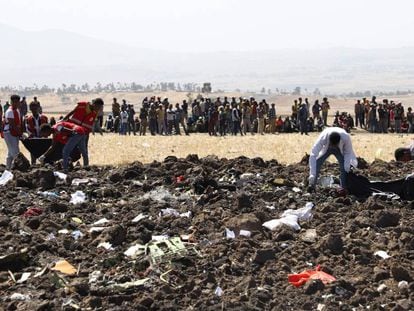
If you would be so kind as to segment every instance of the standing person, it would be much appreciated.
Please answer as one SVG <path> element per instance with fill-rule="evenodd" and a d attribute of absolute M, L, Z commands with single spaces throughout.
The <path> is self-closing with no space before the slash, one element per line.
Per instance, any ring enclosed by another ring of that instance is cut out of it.
<path fill-rule="evenodd" d="M 173 106 L 174 105 L 170 104 L 166 112 L 167 124 L 167 133 L 168 135 L 172 135 L 172 131 L 174 127 L 175 123 L 175 111 L 173 110 Z"/>
<path fill-rule="evenodd" d="M 408 133 L 413 133 L 414 131 L 413 125 L 414 117 L 414 113 L 412 112 L 412 108 L 410 107 L 408 107 L 408 110 L 406 116 L 409 127 L 408 129 Z"/>
<path fill-rule="evenodd" d="M 312 112 L 314 121 L 316 121 L 320 116 L 320 112 L 322 108 L 320 104 L 319 105 L 319 100 L 315 100 L 314 105 L 312 107 Z"/>
<path fill-rule="evenodd" d="M 12 161 L 18 154 L 20 152 L 19 147 L 19 140 L 23 132 L 23 127 L 21 115 L 19 110 L 20 102 L 20 97 L 17 95 L 12 95 L 10 98 L 11 105 L 5 113 L 4 120 L 4 126 L 3 133 L 5 141 L 8 151 L 6 159 L 6 169 L 9 170 L 11 169 Z"/>
<path fill-rule="evenodd" d="M 215 136 L 217 135 L 216 130 L 216 126 L 219 115 L 217 108 L 213 105 L 209 108 L 208 115 L 208 132 L 210 136 Z"/>
<path fill-rule="evenodd" d="M 39 138 L 40 136 L 40 128 L 42 124 L 48 123 L 48 118 L 44 115 L 39 113 L 40 109 L 39 105 L 35 104 L 36 103 L 31 103 L 29 106 L 30 110 L 32 114 L 26 118 L 25 122 L 26 130 L 29 136 L 29 138 Z"/>
<path fill-rule="evenodd" d="M 47 137 L 53 134 L 53 140 L 52 145 L 39 159 L 40 163 L 44 163 L 45 159 L 49 158 L 55 151 L 59 147 L 56 145 L 60 144 L 63 145 L 62 155 L 63 161 L 62 165 L 64 171 L 68 171 L 70 156 L 77 147 L 82 155 L 84 167 L 87 167 L 89 164 L 89 160 L 88 153 L 86 145 L 86 138 L 88 134 L 88 130 L 84 126 L 77 125 L 67 121 L 61 121 L 53 126 L 46 124 L 42 125 L 41 130 L 41 137 Z"/>
<path fill-rule="evenodd" d="M 29 104 L 37 104 L 39 107 L 39 112 L 41 115 L 42 111 L 42 108 L 40 102 L 39 102 L 37 97 L 34 97 L 32 102 Z"/>
<path fill-rule="evenodd" d="M 165 110 L 163 109 L 163 105 L 159 105 L 156 111 L 157 113 L 157 114 L 158 134 L 163 135 L 167 134 L 167 132 L 165 122 Z"/>
<path fill-rule="evenodd" d="M 26 97 L 23 97 L 20 103 L 20 110 L 22 118 L 22 119 L 26 119 L 25 118 L 28 112 L 28 108 L 27 104 Z"/>
<path fill-rule="evenodd" d="M 379 124 L 378 129 L 380 133 L 387 133 L 388 129 L 388 113 L 385 106 L 382 104 L 380 104 L 378 110 Z"/>
<path fill-rule="evenodd" d="M 35 138 L 39 138 L 41 137 L 40 130 L 42 125 L 48 123 L 48 118 L 42 114 L 39 113 L 39 109 L 40 107 L 36 104 L 30 104 L 29 108 L 32 114 L 26 118 L 25 122 L 26 130 L 29 136 L 29 139 Z M 34 164 L 36 163 L 36 157 L 33 152 L 32 154 L 31 152 L 31 163 Z"/>
<path fill-rule="evenodd" d="M 249 130 L 253 135 L 251 120 L 251 110 L 250 103 L 247 101 L 246 101 L 243 106 L 242 111 L 242 120 L 243 132 L 245 136 Z"/>
<path fill-rule="evenodd" d="M 404 114 L 404 109 L 402 106 L 401 102 L 397 104 L 395 108 L 395 117 L 394 115 L 395 123 L 395 127 L 396 133 L 400 133 L 401 131 L 401 124 Z"/>
<path fill-rule="evenodd" d="M 154 103 L 153 102 L 150 106 L 148 113 L 149 125 L 149 129 L 152 136 L 156 135 L 157 131 L 157 115 L 156 108 Z"/>
<path fill-rule="evenodd" d="M 362 127 L 363 125 L 361 121 L 361 116 L 363 108 L 360 100 L 358 98 L 357 102 L 354 107 L 355 119 L 355 124 L 357 128 L 359 124 L 362 129 Z"/>
<path fill-rule="evenodd" d="M 117 98 L 113 98 L 112 109 L 112 113 L 114 118 L 115 120 L 115 118 L 120 116 L 120 105 L 117 101 Z"/>
<path fill-rule="evenodd" d="M 259 135 L 264 135 L 265 119 L 265 110 L 263 102 L 260 102 L 258 107 L 257 110 L 258 132 Z"/>
<path fill-rule="evenodd" d="M 180 132 L 179 130 L 180 124 L 183 129 L 186 135 L 188 136 L 189 134 L 187 124 L 185 120 L 186 120 L 185 114 L 183 109 L 181 108 L 180 107 L 178 103 L 177 102 L 175 112 L 176 110 L 176 122 L 178 129 L 179 134 Z"/>
<path fill-rule="evenodd" d="M 302 103 L 299 109 L 298 113 L 298 117 L 300 132 L 302 136 L 303 134 L 304 132 L 306 136 L 307 134 L 308 136 L 307 120 L 308 112 L 307 107 L 305 103 Z"/>
<path fill-rule="evenodd" d="M 219 121 L 219 130 L 220 136 L 225 136 L 226 134 L 226 129 L 227 115 L 225 111 L 223 106 L 222 106 L 220 107 L 219 108 L 219 117 L 218 115 Z"/>
<path fill-rule="evenodd" d="M 356 167 L 358 164 L 356 156 L 353 149 L 350 135 L 342 128 L 334 127 L 324 129 L 313 146 L 311 150 L 309 161 L 309 191 L 313 191 L 315 188 L 319 173 L 322 165 L 330 155 L 334 155 L 339 163 L 340 169 L 340 183 L 342 188 L 340 192 L 342 194 L 346 194 L 346 178 L 351 166 Z"/>
<path fill-rule="evenodd" d="M 144 136 L 146 135 L 146 131 L 148 123 L 148 115 L 147 108 L 146 110 L 143 106 L 140 110 L 139 118 L 140 120 L 139 134 L 140 136 Z"/>
<path fill-rule="evenodd" d="M 324 97 L 321 105 L 322 111 L 322 118 L 324 122 L 324 126 L 327 126 L 327 121 L 328 113 L 330 109 L 329 101 L 328 101 L 327 97 Z"/>
<path fill-rule="evenodd" d="M 236 136 L 237 136 L 237 134 L 240 130 L 240 116 L 239 111 L 236 106 L 237 105 L 234 105 L 232 111 L 231 115 L 232 125 L 232 134 Z"/>
<path fill-rule="evenodd" d="M 275 133 L 276 117 L 276 113 L 275 104 L 273 103 L 272 102 L 271 107 L 268 111 L 268 118 L 270 129 L 269 128 L 270 133 L 274 134 Z"/>
<path fill-rule="evenodd" d="M 128 123 L 128 120 L 129 116 L 127 110 L 126 112 L 126 108 L 123 104 L 123 106 L 121 106 L 120 121 L 121 122 L 120 133 L 118 134 L 122 135 L 126 135 Z"/>
<path fill-rule="evenodd" d="M 128 115 L 128 133 L 130 136 L 132 131 L 134 136 L 136 135 L 135 120 L 135 112 L 134 108 L 132 104 L 131 104 L 129 105 L 128 106 L 128 111 L 127 109 Z"/>

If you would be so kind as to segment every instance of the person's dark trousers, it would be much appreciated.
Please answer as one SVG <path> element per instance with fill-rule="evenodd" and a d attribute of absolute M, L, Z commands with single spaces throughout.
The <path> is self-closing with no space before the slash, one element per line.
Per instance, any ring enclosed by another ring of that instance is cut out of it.
<path fill-rule="evenodd" d="M 359 113 L 355 114 L 355 127 L 358 127 L 359 121 Z M 315 120 L 316 122 L 316 119 Z"/>
<path fill-rule="evenodd" d="M 152 119 L 149 120 L 149 129 L 151 133 L 151 135 L 156 135 L 157 129 L 157 121 L 158 120 L 150 118 Z"/>
<path fill-rule="evenodd" d="M 239 122 L 237 121 L 233 121 L 232 123 L 233 127 L 232 130 L 233 128 L 233 133 L 231 134 L 236 135 L 237 135 L 237 134 L 239 131 Z"/>
<path fill-rule="evenodd" d="M 330 155 L 334 155 L 336 158 L 339 164 L 340 168 L 340 183 L 342 188 L 346 188 L 346 182 L 347 172 L 345 171 L 344 164 L 344 157 L 341 152 L 339 148 L 328 148 L 327 152 L 319 158 L 317 159 L 316 164 L 316 172 L 315 181 L 316 181 L 319 175 L 320 170 L 322 166 L 322 165 Z"/>
<path fill-rule="evenodd" d="M 219 126 L 219 132 L 221 136 L 225 136 L 226 134 L 226 124 L 225 120 L 221 120 Z"/>
<path fill-rule="evenodd" d="M 364 113 L 359 113 L 357 120 L 359 121 L 359 125 L 361 129 L 362 128 L 364 127 Z M 358 126 L 358 124 L 355 125 Z"/>
<path fill-rule="evenodd" d="M 175 134 L 177 135 L 181 135 L 179 124 L 179 121 L 177 120 L 174 121 Z"/>
<path fill-rule="evenodd" d="M 135 122 L 133 121 L 129 121 L 128 126 L 128 133 L 130 136 L 132 131 L 133 133 L 133 135 L 137 135 L 136 134 Z"/>
<path fill-rule="evenodd" d="M 304 132 L 307 136 L 308 132 L 307 127 L 306 120 L 301 120 L 299 121 L 300 123 L 300 131 L 302 136 L 303 134 Z"/>

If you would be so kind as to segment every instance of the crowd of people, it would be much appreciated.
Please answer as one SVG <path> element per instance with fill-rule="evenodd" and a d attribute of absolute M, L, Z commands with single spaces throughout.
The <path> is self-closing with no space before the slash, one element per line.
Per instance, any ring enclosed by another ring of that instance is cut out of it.
<path fill-rule="evenodd" d="M 292 114 L 288 116 L 277 115 L 275 104 L 268 104 L 265 99 L 258 102 L 253 98 L 223 98 L 218 97 L 214 100 L 202 97 L 196 99 L 189 103 L 185 100 L 174 105 L 169 102 L 168 98 L 152 97 L 146 97 L 142 102 L 141 108 L 137 114 L 132 104 L 128 105 L 124 99 L 121 105 L 116 98 L 113 99 L 112 110 L 105 123 L 105 131 L 119 133 L 120 135 L 133 134 L 146 135 L 147 131 L 152 135 L 181 135 L 182 131 L 187 135 L 191 133 L 207 133 L 213 136 L 257 134 L 284 132 L 290 133 L 299 131 L 306 134 L 313 131 L 321 131 L 327 124 L 329 105 L 328 98 L 324 98 L 319 110 L 309 114 L 309 103 L 307 99 L 302 103 L 302 98 L 295 100 L 292 109 Z"/>
<path fill-rule="evenodd" d="M 9 169 L 13 158 L 19 151 L 19 139 L 29 139 L 24 145 L 31 150 L 33 164 L 38 159 L 43 161 L 62 157 L 65 168 L 72 152 L 77 151 L 82 155 L 85 165 L 88 165 L 87 145 L 89 134 L 108 132 L 117 133 L 121 135 L 162 135 L 177 135 L 195 133 L 207 133 L 212 136 L 238 135 L 274 133 L 287 133 L 298 132 L 306 135 L 313 131 L 322 132 L 328 125 L 328 115 L 331 108 L 328 99 L 316 100 L 311 104 L 308 99 L 297 98 L 293 102 L 290 115 L 284 116 L 277 114 L 275 103 L 268 104 L 265 99 L 258 101 L 253 98 L 218 97 L 214 100 L 200 96 L 191 102 L 183 101 L 174 105 L 169 102 L 168 98 L 152 97 L 145 97 L 137 113 L 134 106 L 123 99 L 121 104 L 115 97 L 112 102 L 111 111 L 104 122 L 103 100 L 99 99 L 90 102 L 80 102 L 72 112 L 57 119 L 45 117 L 41 104 L 35 96 L 28 106 L 25 97 L 21 98 L 14 94 L 4 106 L 0 105 L 0 128 L 8 149 L 6 165 Z M 369 100 L 365 98 L 356 101 L 354 108 L 355 116 L 345 112 L 334 114 L 332 126 L 341 128 L 348 132 L 354 128 L 359 127 L 373 133 L 414 133 L 412 107 L 409 107 L 406 113 L 402 104 L 386 99 L 378 104 L 375 96 Z M 39 142 L 30 140 L 34 138 L 44 138 L 53 134 L 53 141 L 47 150 L 37 151 Z"/>

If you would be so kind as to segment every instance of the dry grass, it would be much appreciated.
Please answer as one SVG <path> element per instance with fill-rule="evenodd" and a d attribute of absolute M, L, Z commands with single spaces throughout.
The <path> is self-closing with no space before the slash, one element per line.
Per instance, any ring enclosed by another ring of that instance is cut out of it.
<path fill-rule="evenodd" d="M 197 154 L 201 157 L 213 154 L 219 157 L 234 158 L 242 155 L 249 157 L 261 157 L 266 160 L 275 159 L 284 164 L 298 163 L 304 154 L 309 152 L 318 134 L 313 133 L 308 136 L 303 136 L 299 134 L 259 135 L 240 137 L 229 136 L 225 137 L 211 137 L 206 134 L 195 134 L 189 136 L 122 136 L 110 134 L 91 136 L 89 145 L 90 159 L 91 164 L 102 165 L 116 165 L 139 161 L 146 163 L 156 160 L 160 161 L 170 154 L 179 157 L 184 157 L 190 154 Z M 386 161 L 392 160 L 394 151 L 397 147 L 404 146 L 410 143 L 412 137 L 407 135 L 401 136 L 394 134 L 371 134 L 363 132 L 358 132 L 352 136 L 354 149 L 357 155 L 364 158 L 370 163 L 376 158 L 380 158 Z M 3 141 L 0 145 L 0 163 L 5 163 L 6 147 Z M 21 145 L 22 152 L 28 156 L 26 149 Z"/>

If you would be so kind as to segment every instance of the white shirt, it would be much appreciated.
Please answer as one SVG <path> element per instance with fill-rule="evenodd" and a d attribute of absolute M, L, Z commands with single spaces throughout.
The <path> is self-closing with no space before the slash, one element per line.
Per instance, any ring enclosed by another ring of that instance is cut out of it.
<path fill-rule="evenodd" d="M 121 119 L 121 123 L 128 123 L 128 113 L 125 111 L 121 111 L 120 115 Z"/>
<path fill-rule="evenodd" d="M 316 177 L 316 160 L 323 156 L 328 150 L 329 146 L 329 138 L 330 134 L 336 132 L 340 134 L 340 141 L 338 147 L 341 153 L 344 157 L 344 165 L 345 171 L 349 172 L 351 165 L 357 168 L 358 162 L 356 156 L 353 150 L 351 139 L 350 135 L 343 129 L 338 127 L 330 127 L 322 131 L 312 148 L 309 160 L 310 173 L 310 177 Z"/>
<path fill-rule="evenodd" d="M 6 121 L 5 119 L 4 131 L 9 131 L 10 127 L 8 121 L 8 119 L 14 119 L 14 114 L 11 106 L 6 110 L 5 117 Z M 20 119 L 20 112 L 18 108 L 17 111 Z"/>

